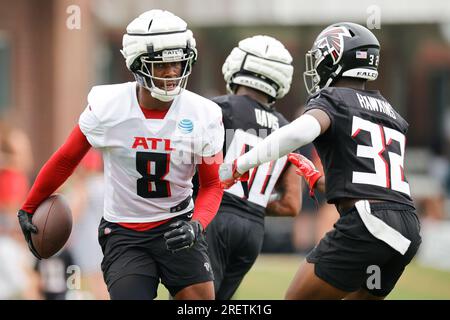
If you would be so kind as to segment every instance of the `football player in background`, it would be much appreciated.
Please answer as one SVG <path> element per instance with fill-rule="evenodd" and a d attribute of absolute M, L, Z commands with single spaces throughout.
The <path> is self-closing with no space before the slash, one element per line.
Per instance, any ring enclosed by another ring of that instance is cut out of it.
<path fill-rule="evenodd" d="M 245 275 L 254 263 L 261 250 L 264 237 L 264 215 L 289 216 L 297 216 L 301 205 L 301 181 L 295 172 L 295 167 L 290 164 L 285 156 L 262 165 L 250 171 L 249 180 L 242 185 L 238 184 L 225 191 L 217 216 L 210 224 L 207 234 L 208 249 L 215 278 L 214 282 L 217 299 L 224 300 L 231 299 Z M 238 46 L 233 49 L 223 65 L 222 70 L 229 94 L 212 99 L 222 108 L 224 126 L 226 130 L 225 153 L 225 161 L 231 161 L 252 147 L 273 131 L 289 123 L 274 107 L 275 101 L 284 97 L 289 91 L 293 73 L 292 58 L 281 42 L 269 36 L 257 35 L 240 41 Z M 275 201 L 270 201 L 278 197 Z"/>
<path fill-rule="evenodd" d="M 217 212 L 223 192 L 220 187 L 217 171 L 222 159 L 224 133 L 221 109 L 211 101 L 185 89 L 187 81 L 197 57 L 196 42 L 185 21 L 169 12 L 160 10 L 151 10 L 144 13 L 130 23 L 123 38 L 123 53 L 127 67 L 136 78 L 136 82 L 93 87 L 88 96 L 88 105 L 65 143 L 42 168 L 27 199 L 18 214 L 21 226 L 31 250 L 37 255 L 30 240 L 30 232 L 37 232 L 31 221 L 32 215 L 41 202 L 53 193 L 70 175 L 91 146 L 100 150 L 104 157 L 105 194 L 103 218 L 99 227 L 99 241 L 103 251 L 102 271 L 111 299 L 152 299 L 156 297 L 159 280 L 164 284 L 175 299 L 214 299 L 213 275 L 210 267 L 204 230 Z M 195 207 L 192 198 L 192 177 L 197 167 L 199 173 L 200 187 Z"/>
<path fill-rule="evenodd" d="M 250 151 L 232 163 L 222 164 L 220 171 L 221 179 L 230 184 L 251 168 L 275 159 L 313 141 L 323 164 L 326 179 L 320 179 L 320 174 L 309 160 L 299 155 L 289 155 L 290 161 L 298 166 L 299 173 L 304 176 L 310 187 L 326 188 L 327 201 L 336 205 L 340 215 L 334 229 L 326 234 L 300 267 L 286 294 L 286 299 L 382 299 L 390 293 L 404 270 L 416 253 L 421 243 L 420 226 L 406 177 L 404 163 L 407 123 L 378 91 L 365 89 L 366 81 L 375 80 L 378 75 L 380 45 L 373 33 L 364 27 L 353 23 L 336 23 L 324 29 L 316 39 L 312 48 L 306 55 L 305 85 L 311 95 L 307 102 L 305 113 L 290 124 L 276 131 Z M 267 153 L 274 145 L 278 148 L 279 154 Z"/>

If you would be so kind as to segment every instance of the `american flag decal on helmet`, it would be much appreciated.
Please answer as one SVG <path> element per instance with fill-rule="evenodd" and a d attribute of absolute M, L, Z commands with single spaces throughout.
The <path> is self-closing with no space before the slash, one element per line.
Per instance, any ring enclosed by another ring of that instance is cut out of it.
<path fill-rule="evenodd" d="M 331 56 L 335 65 L 341 59 L 343 51 L 344 43 L 344 37 L 352 37 L 348 29 L 344 27 L 330 27 L 323 31 L 318 37 L 314 45 L 315 47 L 325 49 L 324 55 L 328 54 L 332 55 Z"/>

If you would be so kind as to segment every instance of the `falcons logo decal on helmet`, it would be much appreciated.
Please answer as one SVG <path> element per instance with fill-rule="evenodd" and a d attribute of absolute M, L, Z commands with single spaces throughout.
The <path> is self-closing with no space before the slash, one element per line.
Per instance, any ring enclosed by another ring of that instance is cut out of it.
<path fill-rule="evenodd" d="M 320 34 L 317 39 L 314 45 L 318 48 L 325 49 L 325 52 L 329 53 L 333 60 L 333 64 L 338 63 L 342 56 L 344 47 L 344 37 L 352 37 L 348 29 L 344 27 L 330 27 Z"/>

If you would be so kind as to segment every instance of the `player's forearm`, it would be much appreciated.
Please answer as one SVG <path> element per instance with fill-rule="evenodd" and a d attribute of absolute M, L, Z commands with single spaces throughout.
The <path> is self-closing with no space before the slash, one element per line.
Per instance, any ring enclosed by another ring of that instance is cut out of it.
<path fill-rule="evenodd" d="M 194 210 L 193 219 L 198 220 L 201 224 L 204 230 L 208 226 L 216 214 L 219 208 L 222 198 L 223 194 L 223 190 L 218 183 L 217 186 L 211 187 L 200 187 L 196 200 L 195 208 Z"/>
<path fill-rule="evenodd" d="M 326 187 L 325 181 L 325 177 L 323 176 L 320 178 L 319 179 L 316 184 L 315 189 L 322 193 L 325 193 Z"/>
<path fill-rule="evenodd" d="M 290 216 L 292 217 L 297 215 L 300 210 L 301 203 L 300 205 L 301 200 L 300 201 L 292 199 L 294 201 L 290 201 L 289 199 L 283 199 L 279 200 L 276 200 L 268 203 L 267 207 L 266 208 L 266 215 L 271 216 Z M 298 198 L 301 199 L 300 197 Z"/>
<path fill-rule="evenodd" d="M 318 121 L 313 116 L 305 114 L 300 117 L 291 123 L 277 130 L 267 137 L 251 150 L 247 153 L 237 159 L 237 171 L 240 173 L 244 173 L 253 168 L 263 163 L 277 159 L 295 150 L 304 145 L 313 141 L 318 137 L 321 131 L 321 127 Z"/>
<path fill-rule="evenodd" d="M 266 208 L 266 214 L 276 216 L 296 216 L 301 208 L 301 178 L 297 175 L 295 171 L 296 167 L 292 165 L 288 165 L 283 174 L 277 183 L 276 188 L 281 196 L 280 198 L 269 202 Z"/>
<path fill-rule="evenodd" d="M 90 148 L 90 145 L 85 137 L 81 132 L 77 125 L 67 140 L 52 156 L 41 169 L 29 193 L 25 202 L 20 209 L 30 213 L 33 213 L 39 205 L 62 185 L 73 172 L 79 163 Z"/>

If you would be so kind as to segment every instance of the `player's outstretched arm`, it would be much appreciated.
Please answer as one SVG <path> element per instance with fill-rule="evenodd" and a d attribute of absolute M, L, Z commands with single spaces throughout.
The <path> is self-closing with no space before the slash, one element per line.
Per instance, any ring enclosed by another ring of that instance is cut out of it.
<path fill-rule="evenodd" d="M 319 109 L 311 109 L 291 123 L 277 130 L 268 136 L 255 147 L 248 152 L 238 158 L 232 163 L 225 163 L 220 166 L 219 173 L 222 184 L 229 188 L 234 183 L 245 173 L 249 170 L 266 162 L 275 160 L 305 145 L 314 141 L 318 136 L 326 131 L 330 127 L 331 121 L 329 116 L 323 111 Z"/>
<path fill-rule="evenodd" d="M 255 147 L 247 153 L 239 157 L 236 164 L 236 170 L 240 175 L 255 167 L 269 161 L 275 160 L 307 144 L 312 142 L 321 134 L 327 130 L 330 125 L 330 118 L 325 112 L 319 109 L 312 109 L 289 124 L 277 130 L 268 136 Z"/>
<path fill-rule="evenodd" d="M 275 216 L 296 216 L 299 212 L 301 208 L 301 178 L 295 173 L 296 167 L 290 164 L 278 181 L 275 187 L 275 190 L 279 190 L 281 194 L 280 198 L 274 201 L 269 202 L 266 208 L 266 215 Z"/>
<path fill-rule="evenodd" d="M 29 193 L 25 202 L 22 206 L 18 213 L 19 224 L 32 253 L 39 258 L 32 245 L 31 240 L 31 232 L 35 233 L 38 231 L 31 221 L 32 215 L 40 204 L 46 199 L 62 185 L 72 173 L 82 159 L 89 150 L 91 146 L 77 124 L 66 141 L 52 156 L 41 169 Z"/>

